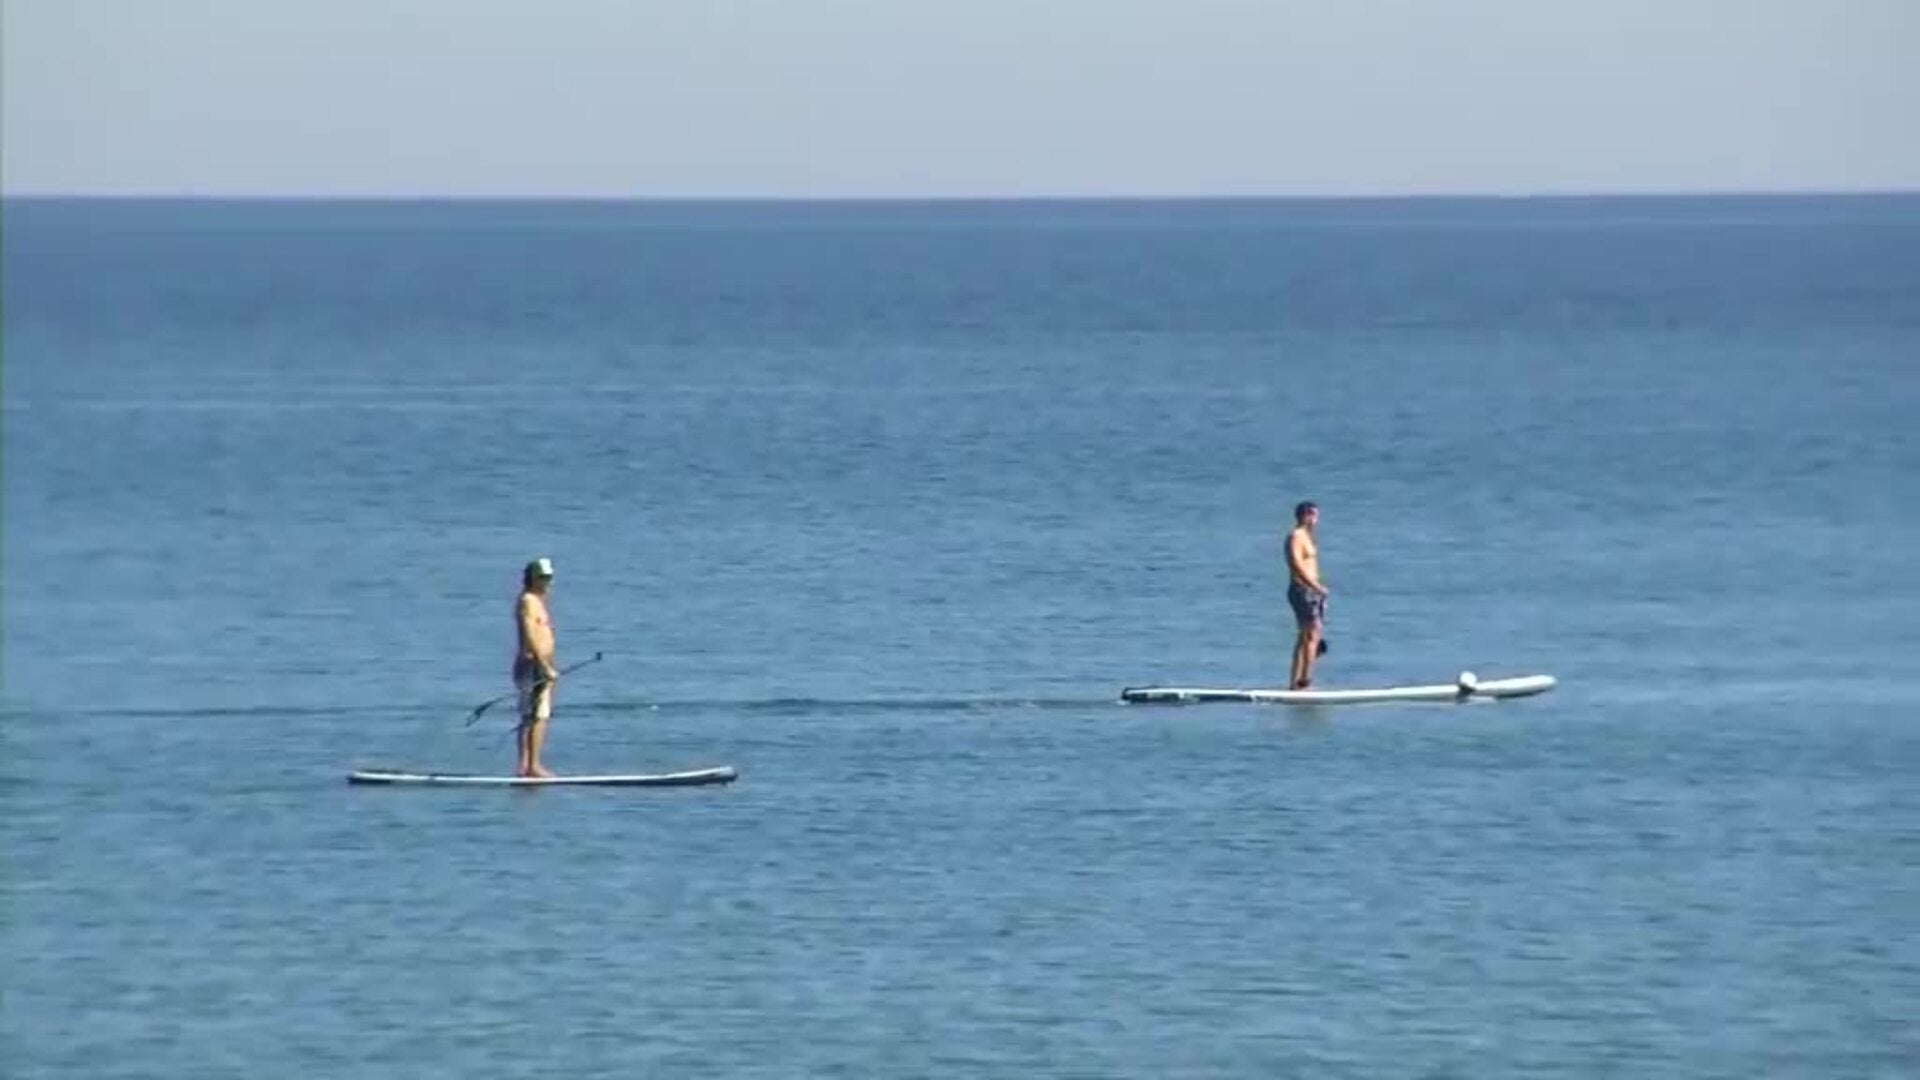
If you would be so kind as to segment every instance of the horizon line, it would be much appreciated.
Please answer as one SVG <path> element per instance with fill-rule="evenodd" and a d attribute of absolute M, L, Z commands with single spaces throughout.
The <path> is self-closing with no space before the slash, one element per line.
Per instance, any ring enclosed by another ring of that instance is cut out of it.
<path fill-rule="evenodd" d="M 1920 184 L 1911 187 L 1691 188 L 1614 190 L 1464 191 L 1241 193 L 1095 193 L 973 194 L 951 193 L 907 194 L 651 194 L 394 192 L 306 192 L 66 191 L 50 190 L 0 191 L 0 202 L 359 203 L 777 204 L 805 205 L 862 204 L 1202 203 L 1479 201 L 1484 202 L 1725 199 L 1876 198 L 1920 196 Z"/>

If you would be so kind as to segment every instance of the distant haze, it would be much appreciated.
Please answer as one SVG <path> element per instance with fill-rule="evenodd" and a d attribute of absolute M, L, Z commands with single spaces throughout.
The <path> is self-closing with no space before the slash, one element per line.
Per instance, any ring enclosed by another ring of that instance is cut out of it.
<path fill-rule="evenodd" d="M 323 0 L 6 0 L 4 8 L 4 189 L 9 194 L 89 194 L 706 197 L 1488 194 L 1920 189 L 1920 0 L 1163 0 Z"/>

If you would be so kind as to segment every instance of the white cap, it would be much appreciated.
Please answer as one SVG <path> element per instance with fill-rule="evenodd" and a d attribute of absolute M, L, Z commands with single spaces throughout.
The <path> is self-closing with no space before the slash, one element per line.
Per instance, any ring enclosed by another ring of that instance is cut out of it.
<path fill-rule="evenodd" d="M 554 577 L 554 568 L 551 559 L 544 557 L 539 557 L 528 563 L 524 571 L 527 576 L 549 578 Z"/>

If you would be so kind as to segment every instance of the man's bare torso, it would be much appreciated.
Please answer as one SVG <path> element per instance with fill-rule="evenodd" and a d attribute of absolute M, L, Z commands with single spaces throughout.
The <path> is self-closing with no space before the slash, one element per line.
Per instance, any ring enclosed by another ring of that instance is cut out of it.
<path fill-rule="evenodd" d="M 550 662 L 554 649 L 554 635 L 547 603 L 543 596 L 528 589 L 519 596 L 516 606 L 516 623 L 518 627 L 518 649 L 515 660 L 516 669 Z"/>
<path fill-rule="evenodd" d="M 1295 528 L 1289 538 L 1289 563 L 1292 581 L 1306 588 L 1318 588 L 1320 580 L 1317 558 L 1317 548 L 1311 530 L 1302 525 Z"/>

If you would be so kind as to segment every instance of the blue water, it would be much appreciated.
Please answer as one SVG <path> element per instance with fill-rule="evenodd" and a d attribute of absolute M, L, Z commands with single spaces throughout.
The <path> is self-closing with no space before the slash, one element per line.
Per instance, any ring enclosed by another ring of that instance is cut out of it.
<path fill-rule="evenodd" d="M 7 202 L 4 223 L 4 1056 L 19 1077 L 496 1076 L 1911 1077 L 1920 1055 L 1920 287 L 1920 197 L 1656 200 L 755 205 Z M 512 765 L 506 716 L 463 717 L 505 685 L 517 567 L 551 555 L 563 662 L 607 655 L 563 684 L 548 757 L 563 772 L 737 766 L 735 786 L 672 791 L 368 790 L 342 782 L 357 764 L 497 772 Z M 1279 685 L 1289 644 L 1279 545 L 1298 499 L 1319 500 L 1332 641 L 1320 685 L 1373 686 L 1550 672 L 1559 688 L 1520 703 L 1320 709 L 1119 706 L 1126 684 Z"/>

